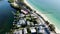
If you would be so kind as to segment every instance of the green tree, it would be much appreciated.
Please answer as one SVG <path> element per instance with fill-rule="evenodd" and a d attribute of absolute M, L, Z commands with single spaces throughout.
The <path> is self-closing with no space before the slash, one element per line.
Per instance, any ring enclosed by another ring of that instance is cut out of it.
<path fill-rule="evenodd" d="M 51 24 L 49 25 L 50 31 L 55 31 L 55 28 L 53 24 Z"/>

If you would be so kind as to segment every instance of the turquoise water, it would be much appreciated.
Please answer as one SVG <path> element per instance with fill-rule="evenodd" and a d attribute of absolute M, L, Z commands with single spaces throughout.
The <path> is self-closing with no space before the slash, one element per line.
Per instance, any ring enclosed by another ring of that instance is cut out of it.
<path fill-rule="evenodd" d="M 29 4 L 30 4 L 35 8 L 39 10 L 44 14 L 45 14 L 48 19 L 59 29 L 60 29 L 59 25 L 60 27 L 60 0 L 27 0 Z"/>

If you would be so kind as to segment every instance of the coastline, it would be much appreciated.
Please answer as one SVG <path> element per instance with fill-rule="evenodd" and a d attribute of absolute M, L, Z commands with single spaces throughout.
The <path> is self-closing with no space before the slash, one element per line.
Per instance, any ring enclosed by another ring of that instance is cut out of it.
<path fill-rule="evenodd" d="M 49 20 L 48 19 L 45 15 L 40 12 L 38 12 L 40 11 L 33 8 L 35 7 L 33 7 L 25 0 L 24 0 L 24 4 L 25 2 L 30 8 L 34 10 L 39 14 L 46 20 L 50 22 L 51 25 L 53 23 Z M 55 29 L 56 33 L 60 33 L 59 29 L 55 26 Z"/>

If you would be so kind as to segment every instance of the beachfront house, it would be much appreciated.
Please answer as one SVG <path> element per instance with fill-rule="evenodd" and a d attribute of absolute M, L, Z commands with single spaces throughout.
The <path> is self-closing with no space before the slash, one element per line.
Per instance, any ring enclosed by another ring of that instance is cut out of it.
<path fill-rule="evenodd" d="M 36 19 L 38 18 L 37 15 L 33 14 L 30 15 Z"/>
<path fill-rule="evenodd" d="M 44 28 L 44 29 L 46 33 L 46 34 L 50 34 L 50 32 L 48 28 Z"/>
<path fill-rule="evenodd" d="M 43 27 L 43 25 L 41 25 L 40 27 L 39 25 L 38 32 L 39 33 L 46 34 L 50 34 L 50 32 L 46 29 L 48 28 Z"/>

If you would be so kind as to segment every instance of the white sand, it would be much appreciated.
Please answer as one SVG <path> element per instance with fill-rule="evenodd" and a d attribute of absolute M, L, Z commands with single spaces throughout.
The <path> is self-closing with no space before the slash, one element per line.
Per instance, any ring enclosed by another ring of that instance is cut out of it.
<path fill-rule="evenodd" d="M 39 14 L 46 20 L 50 22 L 51 24 L 53 23 L 49 20 L 48 19 L 47 17 L 38 10 L 37 10 L 28 3 L 27 0 L 24 0 L 24 4 L 25 2 L 30 8 L 34 10 Z M 55 25 L 56 31 L 58 33 L 60 33 L 60 31 Z"/>

